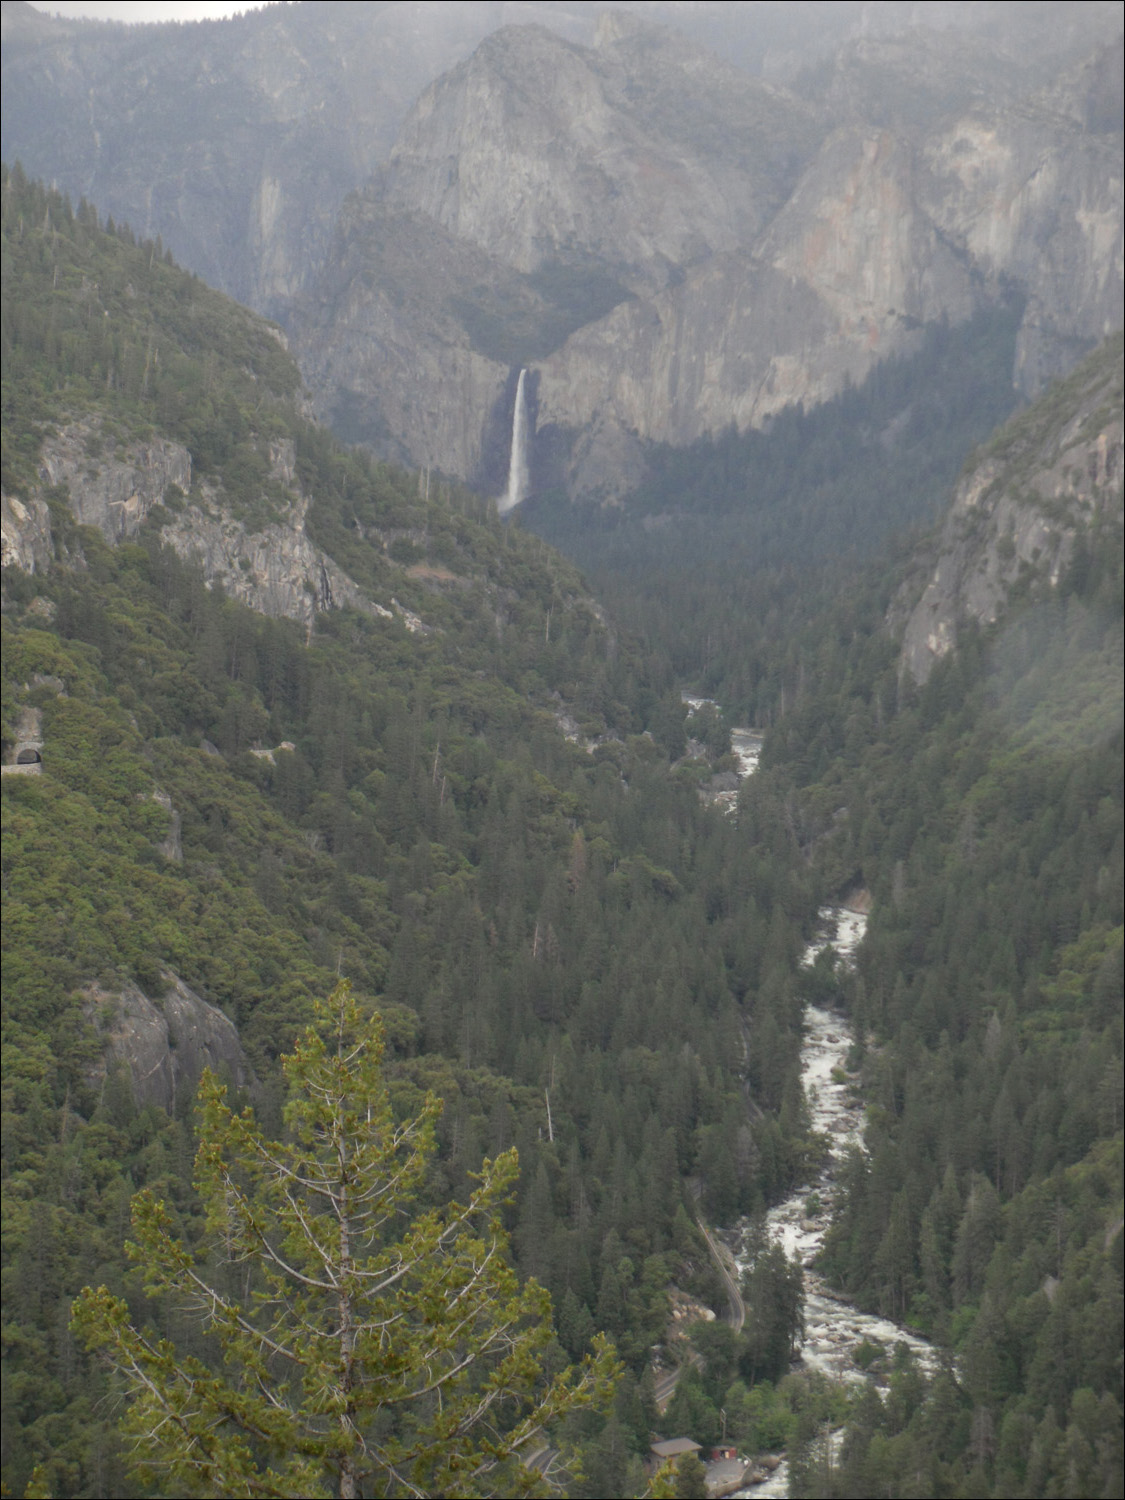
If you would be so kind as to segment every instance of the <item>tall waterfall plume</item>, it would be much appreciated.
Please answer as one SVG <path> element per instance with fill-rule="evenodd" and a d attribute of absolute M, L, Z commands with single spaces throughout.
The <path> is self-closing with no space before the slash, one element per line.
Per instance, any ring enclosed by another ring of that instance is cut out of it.
<path fill-rule="evenodd" d="M 526 496 L 528 484 L 528 438 L 527 401 L 525 391 L 526 369 L 521 369 L 518 378 L 514 408 L 508 482 L 506 493 L 500 500 L 498 508 L 501 514 L 509 512 L 521 503 Z"/>

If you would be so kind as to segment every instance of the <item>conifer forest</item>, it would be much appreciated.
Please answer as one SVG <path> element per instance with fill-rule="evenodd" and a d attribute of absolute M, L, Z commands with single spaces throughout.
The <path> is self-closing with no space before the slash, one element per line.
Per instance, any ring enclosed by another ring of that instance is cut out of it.
<path fill-rule="evenodd" d="M 3 1493 L 32 1496 L 1093 1497 L 1123 1494 L 1123 622 L 1122 65 L 1120 7 L 1089 4 L 286 5 L 180 24 L 68 19 L 4 0 L 2 238 L 3 1400 Z"/>

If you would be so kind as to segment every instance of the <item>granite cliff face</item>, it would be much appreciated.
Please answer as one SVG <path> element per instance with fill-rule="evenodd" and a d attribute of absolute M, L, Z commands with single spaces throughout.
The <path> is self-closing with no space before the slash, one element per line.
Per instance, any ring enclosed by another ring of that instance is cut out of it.
<path fill-rule="evenodd" d="M 153 507 L 169 497 L 173 485 L 186 495 L 192 487 L 192 464 L 189 452 L 181 445 L 158 438 L 130 443 L 104 437 L 100 422 L 80 422 L 62 428 L 42 445 L 40 475 L 50 487 L 66 486 L 72 511 L 79 524 L 95 526 L 112 545 L 134 535 Z"/>
<path fill-rule="evenodd" d="M 380 131 L 375 96 L 362 86 L 360 39 L 338 35 L 347 19 L 335 9 L 320 34 L 303 7 L 274 7 L 268 18 L 250 15 L 220 24 L 136 28 L 49 18 L 22 5 L 4 5 L 4 151 L 6 161 L 20 160 L 29 174 L 55 182 L 74 197 L 83 195 L 146 238 L 159 234 L 181 262 L 247 304 L 276 310 L 293 294 L 324 249 L 342 195 L 376 165 Z M 336 39 L 356 62 L 355 70 L 340 68 L 331 91 L 322 75 L 325 53 Z"/>
<path fill-rule="evenodd" d="M 98 1086 L 117 1068 L 127 1075 L 138 1108 L 152 1104 L 171 1112 L 179 1100 L 193 1095 L 204 1068 L 228 1073 L 234 1087 L 244 1087 L 253 1081 L 235 1026 L 224 1013 L 201 998 L 171 971 L 165 974 L 166 989 L 155 1001 L 134 984 L 126 984 L 115 994 L 93 986 L 86 993 L 86 1012 L 99 1027 L 104 1047 L 102 1058 L 92 1067 L 88 1081 Z"/>
<path fill-rule="evenodd" d="M 284 486 L 289 498 L 286 508 L 267 524 L 255 526 L 236 515 L 221 487 L 205 481 L 193 483 L 191 455 L 182 445 L 161 438 L 132 442 L 107 435 L 96 418 L 65 425 L 42 443 L 40 479 L 58 493 L 65 493 L 77 523 L 94 527 L 113 545 L 132 538 L 157 506 L 161 539 L 183 557 L 199 562 L 209 583 L 218 583 L 227 595 L 264 614 L 311 623 L 317 612 L 346 605 L 390 617 L 393 611 L 366 598 L 342 569 L 311 542 L 304 527 L 310 501 L 296 481 L 293 442 L 279 439 L 270 446 L 272 478 Z M 38 495 L 26 500 L 3 496 L 3 562 L 33 573 L 47 564 L 54 549 L 48 506 Z"/>
<path fill-rule="evenodd" d="M 1018 296 L 1026 305 L 1012 381 L 1030 395 L 1123 321 L 1122 140 L 1107 81 L 1122 72 L 1107 13 L 1093 7 L 1051 29 L 1038 14 L 1022 39 L 1010 16 L 993 16 L 977 36 L 912 28 L 849 42 L 827 69 L 786 91 L 746 77 L 660 29 L 623 17 L 604 20 L 590 49 L 532 27 L 500 31 L 424 94 L 406 122 L 385 168 L 346 213 L 322 285 L 296 318 L 297 347 L 319 406 L 353 438 L 496 488 L 505 460 L 516 369 L 529 367 L 537 436 L 532 472 L 540 486 L 564 484 L 572 496 L 621 493 L 643 473 L 645 442 L 688 443 L 706 434 L 761 425 L 786 404 L 827 401 L 887 356 L 911 351 L 924 324 L 963 321 L 985 302 Z M 385 247 L 408 221 L 426 274 L 389 275 Z M 572 321 L 548 315 L 565 278 Z"/>
<path fill-rule="evenodd" d="M 947 123 L 927 138 L 922 155 L 921 200 L 938 231 L 990 281 L 1009 277 L 1023 289 L 1028 302 L 1019 340 L 1014 378 L 1018 388 L 1030 396 L 1072 365 L 1077 351 L 1122 325 L 1123 191 L 1120 123 L 1103 106 L 1106 75 L 1122 78 L 1121 42 L 1098 53 L 1021 107 L 1003 110 L 978 107 Z"/>
<path fill-rule="evenodd" d="M 49 507 L 41 498 L 23 499 L 0 491 L 0 567 L 7 568 L 13 566 L 31 575 L 45 567 L 52 554 L 52 538 Z"/>
<path fill-rule="evenodd" d="M 83 195 L 146 238 L 160 234 L 179 260 L 211 284 L 258 310 L 278 316 L 323 258 L 342 199 L 384 159 L 405 113 L 427 83 L 477 46 L 506 10 L 513 21 L 531 18 L 540 8 L 529 5 L 430 3 L 422 25 L 416 4 L 278 5 L 220 22 L 136 27 L 49 17 L 22 3 L 3 4 L 3 157 L 77 198 Z M 563 13 L 555 22 L 566 31 L 589 23 Z"/>
<path fill-rule="evenodd" d="M 387 454 L 490 484 L 500 483 L 514 385 L 511 370 L 556 350 L 571 332 L 682 277 L 684 265 L 739 246 L 772 219 L 823 132 L 809 105 L 735 71 L 678 37 L 619 16 L 600 22 L 594 48 L 577 47 L 538 27 L 508 28 L 489 37 L 475 55 L 427 90 L 408 119 L 385 170 L 345 208 L 326 269 L 295 317 L 295 346 L 321 412 L 347 437 L 371 442 Z M 541 420 L 583 424 L 589 413 L 550 409 Z M 589 380 L 580 355 L 575 380 Z"/>
<path fill-rule="evenodd" d="M 927 680 L 936 662 L 955 648 L 959 626 L 968 620 L 985 627 L 998 621 L 1014 588 L 1053 591 L 1073 559 L 1080 538 L 1093 534 L 1103 521 L 1120 528 L 1125 467 L 1121 336 L 1111 339 L 1044 399 L 1007 425 L 961 480 L 939 537 L 937 561 L 921 595 L 907 615 L 901 659 L 903 671 L 920 683 Z"/>
<path fill-rule="evenodd" d="M 223 21 L 137 26 L 49 17 L 19 0 L 3 0 L 3 157 L 77 198 L 83 195 L 143 237 L 161 236 L 178 260 L 218 288 L 270 316 L 279 316 L 324 258 L 341 203 L 386 157 L 407 112 L 427 85 L 467 56 L 498 27 L 539 23 L 567 40 L 590 44 L 602 5 L 589 0 L 545 6 L 520 0 L 436 0 L 373 4 L 325 0 L 313 5 L 277 5 Z M 762 14 L 734 19 L 724 4 L 630 3 L 624 9 L 679 26 L 757 70 L 769 56 L 781 69 L 791 48 L 810 55 L 803 21 L 778 4 L 753 8 Z M 856 25 L 863 7 L 851 1 L 816 5 L 815 52 Z"/>
<path fill-rule="evenodd" d="M 888 134 L 853 127 L 832 132 L 756 249 L 713 256 L 688 272 L 681 283 L 648 300 L 626 304 L 590 328 L 581 330 L 543 365 L 539 386 L 539 421 L 575 430 L 598 425 L 681 446 L 733 424 L 740 430 L 760 425 L 790 403 L 818 404 L 837 394 L 849 381 L 859 383 L 878 360 L 914 347 L 922 324 L 944 318 L 956 323 L 970 315 L 981 292 L 970 266 L 954 254 L 912 200 L 909 154 Z M 580 491 L 591 488 L 588 453 L 571 467 L 572 485 Z"/>
<path fill-rule="evenodd" d="M 783 204 L 802 160 L 813 149 L 820 133 L 813 111 L 797 99 L 736 71 L 679 37 L 612 14 L 600 20 L 593 48 L 570 45 L 540 27 L 507 28 L 490 36 L 471 58 L 426 90 L 403 127 L 386 168 L 382 197 L 390 208 L 421 213 L 515 269 L 529 273 L 554 262 L 607 265 L 634 292 L 660 288 L 677 268 L 715 251 L 731 249 L 750 240 Z"/>
<path fill-rule="evenodd" d="M 595 4 L 570 5 L 284 6 L 220 25 L 129 30 L 50 20 L 19 4 L 5 4 L 5 150 L 42 175 L 164 241 L 206 279 L 287 322 L 317 409 L 344 436 L 394 458 L 502 489 L 517 372 L 527 366 L 536 428 L 531 488 L 565 486 L 572 496 L 622 493 L 643 471 L 645 445 L 760 425 L 788 402 L 822 403 L 887 356 L 910 351 L 923 324 L 962 321 L 984 302 L 1020 298 L 1025 307 L 1012 380 L 1030 396 L 1123 321 L 1121 11 L 1112 4 L 743 7 L 630 4 L 599 19 Z"/>
<path fill-rule="evenodd" d="M 486 341 L 486 323 L 502 305 L 506 328 L 523 320 L 536 327 L 546 304 L 525 277 L 498 266 L 476 247 L 462 243 L 415 215 L 393 216 L 366 195 L 351 199 L 342 213 L 333 257 L 303 309 L 298 334 L 303 372 L 313 391 L 318 412 L 346 440 L 368 442 L 388 458 L 460 474 L 479 474 L 484 452 L 488 414 L 503 400 L 511 349 L 485 352 L 473 343 Z"/>

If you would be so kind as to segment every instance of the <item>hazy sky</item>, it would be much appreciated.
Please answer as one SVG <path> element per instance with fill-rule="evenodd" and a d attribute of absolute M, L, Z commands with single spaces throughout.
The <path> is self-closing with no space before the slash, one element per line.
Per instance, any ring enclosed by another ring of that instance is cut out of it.
<path fill-rule="evenodd" d="M 137 23 L 150 21 L 191 20 L 230 15 L 262 7 L 258 4 L 243 0 L 238 3 L 184 3 L 150 3 L 146 0 L 129 3 L 124 0 L 108 3 L 56 3 L 52 0 L 31 0 L 35 8 L 49 13 L 77 17 L 89 17 Z"/>

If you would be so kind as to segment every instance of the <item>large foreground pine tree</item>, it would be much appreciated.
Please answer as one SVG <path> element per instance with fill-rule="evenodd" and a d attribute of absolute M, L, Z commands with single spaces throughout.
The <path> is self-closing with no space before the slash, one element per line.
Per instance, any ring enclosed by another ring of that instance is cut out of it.
<path fill-rule="evenodd" d="M 395 1124 L 382 1074 L 383 1041 L 377 1017 L 365 1020 L 345 983 L 333 992 L 284 1064 L 290 1090 L 284 1142 L 267 1141 L 249 1109 L 233 1114 L 215 1077 L 203 1076 L 196 1184 L 207 1211 L 208 1259 L 202 1259 L 173 1236 L 165 1206 L 146 1191 L 134 1199 L 132 1258 L 144 1270 L 148 1291 L 194 1309 L 217 1348 L 206 1363 L 131 1325 L 127 1305 L 104 1288 L 84 1290 L 75 1305 L 75 1327 L 120 1370 L 132 1397 L 125 1420 L 140 1477 L 177 1493 L 212 1495 L 465 1496 L 535 1494 L 542 1481 L 518 1456 L 567 1411 L 609 1397 L 614 1361 L 603 1347 L 592 1360 L 548 1379 L 542 1365 L 553 1335 L 548 1294 L 533 1282 L 521 1286 L 508 1261 L 500 1210 L 518 1172 L 515 1151 L 485 1163 L 469 1203 L 419 1209 L 440 1101 L 430 1097 L 418 1118 Z"/>

